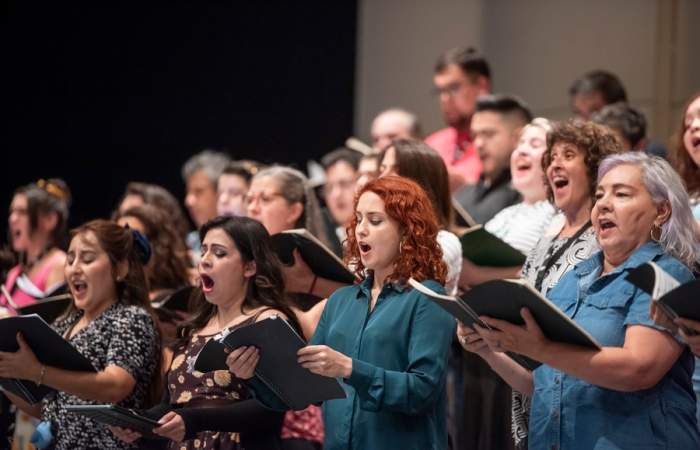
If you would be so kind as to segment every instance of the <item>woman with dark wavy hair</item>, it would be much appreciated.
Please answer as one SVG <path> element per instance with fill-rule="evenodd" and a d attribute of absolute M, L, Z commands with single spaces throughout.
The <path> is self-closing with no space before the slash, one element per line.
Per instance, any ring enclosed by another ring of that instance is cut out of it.
<path fill-rule="evenodd" d="M 406 283 L 411 277 L 442 293 L 447 270 L 437 241 L 438 223 L 427 196 L 417 183 L 402 177 L 388 176 L 370 182 L 361 189 L 355 201 L 355 216 L 348 230 L 346 259 L 363 280 L 357 284 L 339 289 L 329 298 L 309 346 L 298 351 L 300 365 L 322 376 L 342 378 L 348 398 L 326 401 L 323 406 L 326 431 L 323 449 L 327 450 L 344 449 L 404 448 L 443 449 L 447 447 L 445 378 L 448 351 L 456 325 L 451 316 Z M 251 379 L 258 357 L 242 353 L 239 358 L 229 357 L 229 368 L 240 378 Z M 255 392 L 269 405 L 278 405 L 275 397 L 256 383 Z"/>
<path fill-rule="evenodd" d="M 259 222 L 245 217 L 217 217 L 204 224 L 200 230 L 202 256 L 198 268 L 201 284 L 201 300 L 196 302 L 192 319 L 182 324 L 178 330 L 179 339 L 174 346 L 174 354 L 167 377 L 166 392 L 161 404 L 149 411 L 149 415 L 160 418 L 161 425 L 154 432 L 169 439 L 168 448 L 236 450 L 277 449 L 281 445 L 280 430 L 283 414 L 271 411 L 262 414 L 241 416 L 254 402 L 247 388 L 228 371 L 198 372 L 192 366 L 198 353 L 209 340 L 220 338 L 233 330 L 276 315 L 288 321 L 298 329 L 294 314 L 284 302 L 284 284 L 279 262 L 271 248 L 269 235 Z M 133 441 L 140 437 L 137 433 L 122 429 L 113 429 L 114 433 L 125 441 Z"/>

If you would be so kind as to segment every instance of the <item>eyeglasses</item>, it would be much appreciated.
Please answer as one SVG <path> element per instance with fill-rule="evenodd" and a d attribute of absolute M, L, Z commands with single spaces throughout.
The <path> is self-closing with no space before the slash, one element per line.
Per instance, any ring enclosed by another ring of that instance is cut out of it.
<path fill-rule="evenodd" d="M 462 81 L 458 81 L 449 84 L 443 87 L 434 87 L 431 91 L 433 95 L 437 97 L 445 94 L 451 97 L 457 94 L 461 89 L 464 83 Z"/>
<path fill-rule="evenodd" d="M 275 198 L 280 197 L 284 197 L 283 194 L 275 192 L 266 192 L 250 193 L 250 192 L 243 197 L 243 201 L 246 206 L 248 206 L 257 201 L 264 205 L 271 203 Z"/>

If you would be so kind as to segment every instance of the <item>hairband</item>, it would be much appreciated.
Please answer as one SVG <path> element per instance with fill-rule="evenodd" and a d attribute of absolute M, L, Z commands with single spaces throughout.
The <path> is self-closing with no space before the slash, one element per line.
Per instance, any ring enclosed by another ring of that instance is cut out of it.
<path fill-rule="evenodd" d="M 148 238 L 138 231 L 133 229 L 132 232 L 133 238 L 138 257 L 144 266 L 148 263 L 150 259 L 152 254 L 152 250 Z"/>
<path fill-rule="evenodd" d="M 50 181 L 43 179 L 39 179 L 36 183 L 37 186 L 45 191 L 49 194 L 52 195 L 60 200 L 65 200 L 67 196 L 66 192 L 62 188 L 56 184 Z"/>
<path fill-rule="evenodd" d="M 137 230 L 131 229 L 129 225 L 125 223 L 124 228 L 127 230 L 131 231 L 135 250 L 138 257 L 141 263 L 145 266 L 149 261 L 152 255 L 152 251 L 150 243 L 147 237 Z"/>

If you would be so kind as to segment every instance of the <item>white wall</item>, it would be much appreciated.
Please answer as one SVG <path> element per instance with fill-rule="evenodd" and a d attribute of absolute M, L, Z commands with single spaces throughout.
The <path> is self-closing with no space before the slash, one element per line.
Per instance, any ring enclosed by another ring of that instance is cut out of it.
<path fill-rule="evenodd" d="M 567 118 L 569 114 L 567 90 L 573 80 L 588 70 L 599 68 L 613 71 L 623 80 L 632 104 L 647 114 L 652 136 L 665 140 L 671 127 L 676 127 L 679 108 L 691 92 L 700 88 L 700 42 L 694 29 L 700 21 L 700 3 L 696 0 L 529 0 L 433 0 L 428 2 L 389 0 L 360 0 L 355 128 L 359 137 L 368 139 L 370 122 L 377 112 L 391 106 L 402 106 L 418 114 L 427 133 L 442 126 L 436 99 L 430 96 L 432 68 L 437 55 L 445 49 L 460 45 L 473 45 L 486 54 L 492 67 L 495 91 L 519 95 L 528 102 L 536 114 L 556 119 Z"/>

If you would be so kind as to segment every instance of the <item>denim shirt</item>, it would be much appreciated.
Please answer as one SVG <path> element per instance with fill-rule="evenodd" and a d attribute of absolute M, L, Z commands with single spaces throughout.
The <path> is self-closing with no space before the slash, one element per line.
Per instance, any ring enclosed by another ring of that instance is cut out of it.
<path fill-rule="evenodd" d="M 414 289 L 392 284 L 385 285 L 378 297 L 374 309 L 370 312 L 372 276 L 359 284 L 339 289 L 329 299 L 310 344 L 315 345 L 324 344 L 352 358 L 353 364 L 352 375 L 343 382 L 348 398 L 327 401 L 323 405 L 325 432 L 324 450 L 351 449 L 380 449 L 423 450 L 447 448 L 445 379 L 448 350 L 456 327 L 455 320 L 438 306 Z M 439 292 L 444 292 L 444 288 L 434 281 L 425 281 L 425 285 Z"/>
<path fill-rule="evenodd" d="M 543 364 L 534 373 L 534 390 L 530 419 L 529 449 L 597 449 L 700 449 L 700 434 L 695 417 L 695 398 L 692 391 L 691 378 L 693 360 L 687 346 L 669 372 L 652 388 L 634 392 L 621 392 L 593 385 Z M 602 252 L 596 253 L 569 272 L 549 294 L 550 300 L 596 339 L 603 347 L 623 347 L 627 325 L 641 325 L 663 330 L 649 318 L 650 296 L 627 281 L 625 276 L 629 270 L 651 260 L 682 283 L 692 280 L 692 274 L 680 261 L 664 253 L 658 244 L 649 242 L 638 249 L 622 264 L 606 275 L 600 276 L 602 265 Z"/>

